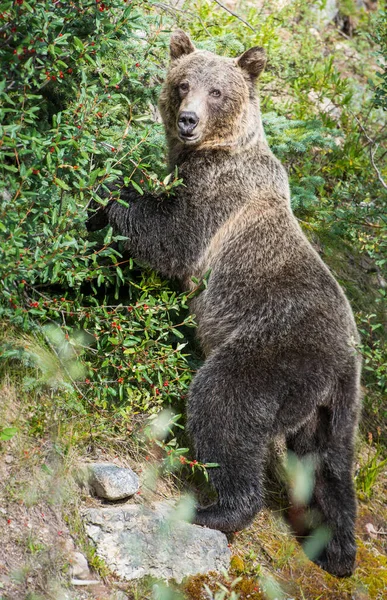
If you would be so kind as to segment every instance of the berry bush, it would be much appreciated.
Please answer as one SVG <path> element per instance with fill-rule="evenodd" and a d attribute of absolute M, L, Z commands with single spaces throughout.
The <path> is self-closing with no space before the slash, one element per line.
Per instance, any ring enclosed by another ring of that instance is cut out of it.
<path fill-rule="evenodd" d="M 188 385 L 191 371 L 184 353 L 183 326 L 193 327 L 193 321 L 185 309 L 185 298 L 169 288 L 159 277 L 147 270 L 141 271 L 122 250 L 122 239 L 109 231 L 89 237 L 85 228 L 88 202 L 92 199 L 100 200 L 100 193 L 108 183 L 120 177 L 138 190 L 172 190 L 177 181 L 165 179 L 163 171 L 163 136 L 156 109 L 160 80 L 160 67 L 167 56 L 166 43 L 170 26 L 162 16 L 151 15 L 152 2 L 120 1 L 32 2 L 0 2 L 1 62 L 0 107 L 0 272 L 1 284 L 0 319 L 11 326 L 22 341 L 16 345 L 9 335 L 3 342 L 3 359 L 23 360 L 29 368 L 43 368 L 38 347 L 46 346 L 55 357 L 62 376 L 62 393 L 68 393 L 63 410 L 83 414 L 90 408 L 102 417 L 94 423 L 96 428 L 119 427 L 137 413 L 154 411 L 179 399 Z M 33 379 L 28 377 L 24 383 L 29 388 Z"/>
<path fill-rule="evenodd" d="M 61 377 L 45 377 L 61 388 L 61 409 L 65 414 L 96 415 L 93 430 L 131 429 L 135 414 L 156 413 L 163 407 L 175 406 L 179 414 L 196 362 L 186 348 L 194 322 L 186 308 L 187 298 L 151 271 L 138 265 L 123 250 L 123 240 L 109 229 L 89 236 L 84 228 L 89 200 L 101 201 L 109 183 L 121 178 L 138 192 L 171 193 L 180 182 L 177 175 L 165 172 L 163 129 L 156 109 L 160 86 L 167 64 L 169 33 L 177 25 L 189 30 L 199 47 L 233 56 L 254 45 L 265 45 L 270 61 L 260 84 L 265 127 L 272 149 L 289 168 L 294 208 L 308 235 L 315 241 L 351 299 L 363 332 L 369 405 L 386 413 L 381 394 L 387 383 L 382 363 L 386 344 L 380 326 L 386 295 L 382 285 L 367 310 L 368 292 L 354 285 L 342 262 L 350 256 L 365 255 L 379 276 L 385 265 L 386 229 L 382 214 L 386 195 L 370 165 L 369 136 L 377 135 L 378 125 L 374 100 L 366 99 L 367 124 L 357 103 L 355 86 L 338 72 L 332 56 L 321 51 L 324 41 L 310 32 L 314 17 L 303 0 L 277 11 L 252 9 L 246 15 L 249 27 L 211 1 L 195 0 L 187 11 L 171 9 L 153 0 L 84 0 L 65 2 L 0 1 L 0 276 L 1 282 L 0 319 L 8 331 L 1 340 L 3 364 L 23 360 L 30 372 L 23 382 L 26 391 L 43 382 L 32 375 L 46 366 L 40 347 L 50 351 Z M 384 155 L 383 128 L 373 157 L 377 164 Z M 377 36 L 383 52 L 385 40 L 382 13 Z M 44 405 L 35 424 L 50 418 L 50 410 Z M 321 109 L 321 100 L 332 102 L 336 115 Z M 383 78 L 377 92 L 377 102 L 383 107 Z M 368 35 L 358 34 L 362 44 L 370 44 Z"/>

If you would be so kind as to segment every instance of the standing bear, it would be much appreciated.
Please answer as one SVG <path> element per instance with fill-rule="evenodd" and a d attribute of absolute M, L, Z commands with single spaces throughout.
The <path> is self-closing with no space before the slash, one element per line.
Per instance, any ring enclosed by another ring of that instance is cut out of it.
<path fill-rule="evenodd" d="M 356 502 L 353 482 L 354 438 L 358 421 L 360 360 L 355 348 L 358 336 L 351 309 L 343 291 L 303 234 L 291 210 L 288 178 L 285 169 L 270 151 L 264 134 L 255 84 L 266 63 L 264 49 L 255 46 L 235 60 L 196 49 L 187 35 L 178 29 L 170 38 L 171 62 L 160 98 L 160 108 L 168 141 L 170 170 L 177 168 L 183 183 L 174 194 L 162 198 L 147 194 L 143 196 L 126 187 L 120 192 L 128 207 L 112 200 L 96 209 L 87 222 L 91 232 L 110 224 L 116 232 L 127 237 L 126 247 L 131 256 L 171 278 L 178 278 L 186 291 L 195 287 L 192 278 L 201 279 L 210 272 L 207 285 L 192 301 L 191 310 L 197 317 L 198 335 L 207 359 L 192 381 L 188 402 L 188 426 L 198 461 L 218 463 L 209 473 L 218 500 L 210 506 L 197 508 L 194 523 L 231 533 L 247 526 L 263 505 L 263 473 L 269 442 L 276 436 L 285 436 L 288 449 L 301 459 L 308 456 L 314 463 L 314 488 L 304 513 L 309 515 L 307 539 L 321 525 L 330 538 L 314 561 L 333 575 L 348 576 L 353 571 L 356 551 L 354 532 Z"/>

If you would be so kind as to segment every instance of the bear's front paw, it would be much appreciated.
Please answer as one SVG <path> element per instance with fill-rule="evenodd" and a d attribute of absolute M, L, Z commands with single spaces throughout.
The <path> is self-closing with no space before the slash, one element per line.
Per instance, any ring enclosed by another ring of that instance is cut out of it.
<path fill-rule="evenodd" d="M 88 218 L 86 224 L 87 231 L 91 232 L 101 230 L 109 224 L 108 217 L 105 207 L 98 203 L 92 201 L 88 208 Z"/>
<path fill-rule="evenodd" d="M 213 529 L 219 530 L 225 533 L 231 533 L 242 530 L 251 523 L 257 511 L 258 510 L 251 510 L 247 513 L 236 508 L 230 509 L 217 504 L 215 504 L 205 508 L 197 507 L 193 522 L 194 524 L 204 526 Z"/>
<path fill-rule="evenodd" d="M 206 508 L 198 507 L 196 510 L 193 522 L 194 524 L 218 530 L 225 532 L 230 532 L 235 530 L 231 525 L 230 520 L 231 522 L 230 515 L 231 516 L 228 512 L 221 509 L 216 504 Z"/>

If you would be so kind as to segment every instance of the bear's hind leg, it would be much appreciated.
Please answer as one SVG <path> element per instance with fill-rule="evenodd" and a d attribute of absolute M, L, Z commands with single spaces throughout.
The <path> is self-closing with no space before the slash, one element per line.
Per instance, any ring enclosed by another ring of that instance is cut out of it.
<path fill-rule="evenodd" d="M 190 388 L 188 407 L 188 429 L 193 441 L 197 457 L 203 463 L 218 463 L 218 467 L 208 469 L 209 478 L 217 493 L 217 502 L 208 507 L 198 507 L 194 523 L 227 532 L 234 532 L 242 529 L 250 523 L 263 504 L 263 474 L 265 458 L 275 412 L 275 400 L 271 397 L 270 384 L 272 378 L 264 376 L 262 372 L 257 374 L 257 367 L 253 364 L 251 352 L 244 353 L 239 346 L 237 355 L 234 347 L 220 349 L 210 356 L 197 374 Z"/>
<path fill-rule="evenodd" d="M 357 418 L 347 423 L 341 422 L 340 427 L 333 427 L 334 413 L 327 408 L 319 408 L 317 421 L 312 429 L 309 423 L 305 425 L 298 432 L 287 438 L 287 446 L 301 459 L 310 454 L 315 464 L 315 477 L 313 494 L 305 518 L 305 529 L 309 532 L 303 541 L 304 549 L 311 559 L 323 569 L 338 577 L 350 576 L 353 572 L 356 554 L 355 532 L 356 500 L 352 474 L 354 455 L 353 439 Z"/>

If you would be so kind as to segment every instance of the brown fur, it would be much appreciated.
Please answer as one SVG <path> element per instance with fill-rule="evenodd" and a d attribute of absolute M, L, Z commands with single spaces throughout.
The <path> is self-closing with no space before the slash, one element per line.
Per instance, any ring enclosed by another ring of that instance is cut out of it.
<path fill-rule="evenodd" d="M 246 526 L 263 504 L 263 469 L 270 440 L 277 435 L 285 435 L 289 449 L 301 458 L 311 453 L 315 466 L 315 490 L 305 513 L 316 516 L 331 531 L 331 540 L 320 554 L 311 558 L 330 572 L 340 576 L 351 574 L 355 557 L 354 524 L 356 505 L 352 479 L 354 434 L 358 420 L 360 362 L 354 346 L 358 338 L 350 306 L 339 285 L 304 236 L 290 208 L 290 196 L 287 174 L 266 143 L 254 84 L 265 64 L 263 49 L 250 49 L 238 59 L 231 59 L 196 50 L 184 32 L 178 31 L 171 38 L 171 63 L 159 102 L 168 141 L 170 168 L 177 166 L 184 183 L 174 195 L 160 200 L 148 194 L 143 197 L 128 189 L 121 191 L 130 208 L 112 202 L 89 219 L 89 229 L 96 229 L 108 223 L 128 238 L 127 247 L 133 256 L 166 275 L 179 278 L 185 288 L 189 289 L 192 277 L 200 278 L 210 271 L 207 288 L 193 300 L 191 307 L 197 318 L 198 334 L 207 357 L 191 386 L 188 405 L 188 427 L 199 460 L 218 463 L 219 467 L 208 472 L 219 497 L 215 505 L 197 508 L 196 523 L 230 532 Z M 195 123 L 186 136 L 181 124 L 182 115 L 194 116 Z M 318 522 L 310 522 L 311 533 Z"/>

